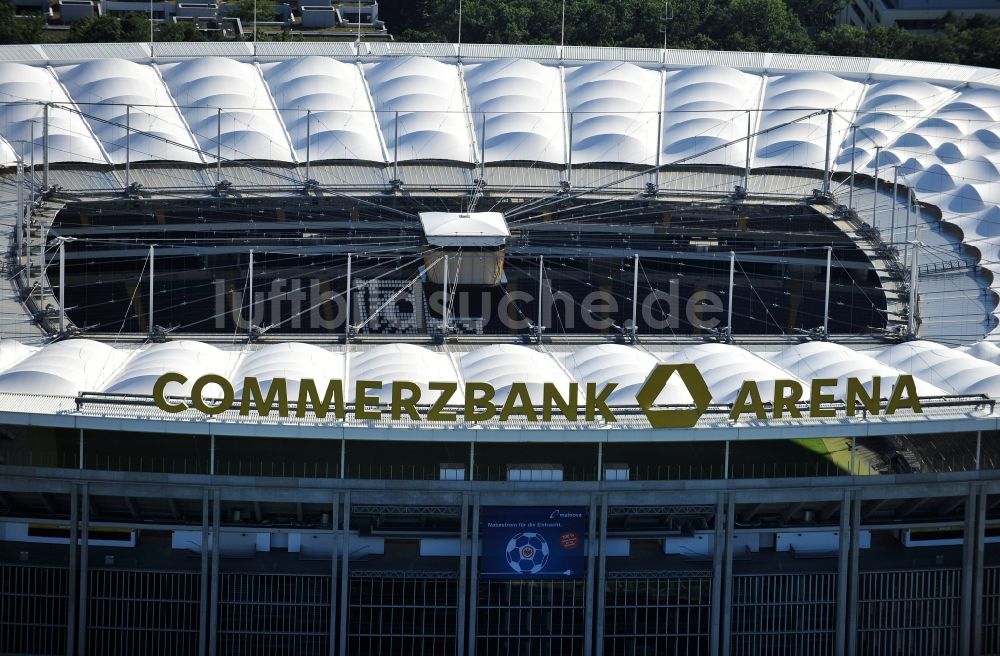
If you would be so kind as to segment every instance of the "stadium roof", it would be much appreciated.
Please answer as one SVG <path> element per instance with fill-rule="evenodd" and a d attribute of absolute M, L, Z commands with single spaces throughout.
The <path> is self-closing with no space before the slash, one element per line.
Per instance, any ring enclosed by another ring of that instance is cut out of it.
<path fill-rule="evenodd" d="M 575 171 L 573 193 L 593 193 L 611 187 L 632 193 L 621 180 L 632 171 L 666 171 L 672 166 L 698 165 L 731 172 L 749 166 L 766 179 L 768 171 L 821 171 L 825 168 L 829 117 L 832 171 L 873 174 L 877 164 L 884 180 L 897 165 L 900 183 L 962 231 L 964 243 L 980 252 L 982 266 L 992 271 L 994 292 L 1000 282 L 1000 90 L 1000 71 L 921 62 L 773 54 L 578 47 L 386 43 L 334 44 L 144 44 L 0 46 L 0 166 L 13 166 L 19 153 L 38 164 L 45 155 L 47 113 L 48 164 L 106 170 L 146 161 L 146 170 L 133 170 L 133 180 L 155 187 L 148 167 L 171 168 L 168 178 L 198 178 L 178 167 L 213 168 L 220 162 L 296 168 L 310 161 L 321 186 L 342 176 L 373 194 L 388 177 L 373 173 L 408 164 L 407 181 L 434 189 L 474 187 L 488 171 L 492 188 L 516 187 L 523 182 L 560 189 L 560 170 Z M 252 175 L 289 188 L 290 175 L 261 169 Z M 330 173 L 315 166 L 321 161 L 355 167 Z M 731 178 L 711 183 L 731 190 Z M 676 184 L 660 176 L 659 186 Z M 76 173 L 64 171 L 60 183 Z"/>

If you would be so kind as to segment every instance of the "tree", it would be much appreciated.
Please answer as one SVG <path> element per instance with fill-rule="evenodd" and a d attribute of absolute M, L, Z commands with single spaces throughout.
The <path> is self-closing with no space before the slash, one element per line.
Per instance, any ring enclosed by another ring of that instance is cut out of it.
<path fill-rule="evenodd" d="M 846 4 L 847 0 L 784 0 L 789 8 L 806 28 L 809 33 L 814 35 L 824 30 L 830 29 L 834 26 L 837 16 Z"/>
<path fill-rule="evenodd" d="M 110 16 L 93 16 L 86 17 L 72 24 L 67 41 L 75 43 L 114 43 L 123 41 L 123 32 L 121 23 L 118 18 Z"/>
<path fill-rule="evenodd" d="M 0 44 L 15 44 L 38 43 L 45 28 L 45 21 L 40 17 L 22 17 L 16 16 L 15 7 L 0 0 Z"/>
<path fill-rule="evenodd" d="M 913 35 L 895 26 L 890 27 L 876 26 L 866 30 L 850 25 L 839 25 L 817 36 L 816 45 L 819 51 L 829 55 L 892 58 L 911 58 L 915 40 Z"/>
<path fill-rule="evenodd" d="M 165 42 L 199 42 L 208 40 L 206 36 L 190 21 L 185 21 L 176 23 L 164 23 L 159 26 L 156 31 L 156 41 Z"/>
<path fill-rule="evenodd" d="M 126 15 L 121 21 L 123 36 L 123 41 L 138 42 L 148 41 L 150 37 L 150 22 L 146 15 L 138 12 L 134 12 Z"/>
<path fill-rule="evenodd" d="M 812 44 L 805 29 L 783 0 L 732 0 L 718 22 L 714 36 L 723 49 L 744 51 L 808 53 L 812 51 Z"/>

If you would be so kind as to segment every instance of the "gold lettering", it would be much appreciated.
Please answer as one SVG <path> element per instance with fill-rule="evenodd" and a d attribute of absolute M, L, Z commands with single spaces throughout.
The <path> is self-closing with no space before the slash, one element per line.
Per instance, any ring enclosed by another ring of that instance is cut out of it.
<path fill-rule="evenodd" d="M 244 416 L 249 415 L 251 408 L 251 403 L 261 417 L 271 415 L 272 407 L 277 401 L 278 416 L 288 417 L 287 383 L 285 378 L 275 378 L 271 380 L 266 397 L 263 396 L 260 384 L 256 377 L 247 377 L 244 379 L 241 402 L 240 414 Z"/>
<path fill-rule="evenodd" d="M 766 419 L 766 413 L 762 399 L 758 388 L 756 382 L 752 380 L 747 380 L 742 384 L 729 416 L 730 420 L 738 420 L 742 414 L 753 412 L 757 419 Z"/>
<path fill-rule="evenodd" d="M 346 417 L 342 380 L 329 380 L 323 397 L 320 401 L 315 381 L 311 379 L 304 379 L 300 381 L 296 412 L 297 417 L 305 417 L 307 410 L 311 405 L 316 419 L 324 419 L 328 413 L 332 401 L 334 405 L 334 417 L 342 420 Z"/>
<path fill-rule="evenodd" d="M 579 406 L 578 397 L 578 383 L 574 382 L 569 384 L 568 396 L 569 400 L 563 398 L 556 384 L 547 382 L 543 384 L 543 399 L 542 422 L 551 422 L 554 408 L 558 408 L 563 417 L 569 421 L 576 421 L 578 417 Z"/>
<path fill-rule="evenodd" d="M 922 413 L 922 408 L 918 397 L 914 380 L 912 375 L 904 374 L 899 376 L 886 408 L 886 414 L 891 415 L 901 409 L 909 409 L 915 413 Z"/>
<path fill-rule="evenodd" d="M 801 399 L 803 391 L 801 384 L 793 380 L 774 380 L 774 406 L 773 418 L 778 419 L 783 417 L 786 410 L 790 418 L 801 418 L 801 413 L 795 404 Z"/>
<path fill-rule="evenodd" d="M 155 405 L 162 410 L 169 413 L 174 413 L 181 412 L 189 408 L 184 402 L 173 403 L 169 402 L 164 393 L 166 385 L 172 382 L 183 384 L 187 382 L 188 378 L 180 373 L 166 373 L 158 378 L 154 384 L 153 391 L 153 397 Z"/>
<path fill-rule="evenodd" d="M 533 422 L 537 422 L 537 415 L 532 404 L 526 383 L 514 382 L 511 386 L 506 399 L 500 411 L 499 418 L 500 421 L 507 421 L 511 415 L 521 415 L 525 417 L 527 421 Z"/>
<path fill-rule="evenodd" d="M 193 385 L 192 390 L 192 403 L 194 407 L 205 414 L 214 415 L 222 413 L 228 410 L 232 407 L 234 400 L 234 390 L 228 379 L 220 375 L 214 374 L 208 374 L 198 378 Z M 222 390 L 222 399 L 215 405 L 209 405 L 203 397 L 204 388 L 211 384 L 216 384 L 220 386 Z"/>
<path fill-rule="evenodd" d="M 480 422 L 492 419 L 496 414 L 497 410 L 496 406 L 492 401 L 495 395 L 495 388 L 488 383 L 476 382 L 468 382 L 465 389 L 464 420 L 468 422 Z M 477 396 L 477 392 L 481 392 L 483 396 Z"/>
<path fill-rule="evenodd" d="M 598 392 L 596 383 L 587 383 L 586 388 L 586 394 L 585 417 L 586 421 L 595 421 L 598 412 L 606 422 L 616 422 L 617 420 L 607 403 L 608 398 L 618 386 L 617 382 L 605 384 Z"/>
<path fill-rule="evenodd" d="M 874 415 L 878 415 L 880 408 L 880 384 L 881 378 L 878 376 L 872 376 L 872 391 L 870 396 L 858 378 L 847 378 L 847 387 L 846 414 L 850 416 L 856 416 L 859 403 L 867 412 Z"/>
<path fill-rule="evenodd" d="M 381 419 L 381 411 L 379 408 L 379 397 L 366 395 L 368 391 L 380 390 L 382 387 L 382 383 L 378 381 L 367 381 L 357 380 L 355 387 L 355 418 L 359 420 L 377 420 Z"/>
<path fill-rule="evenodd" d="M 823 409 L 822 404 L 835 403 L 836 397 L 832 394 L 824 393 L 822 388 L 836 386 L 837 379 L 814 379 L 811 384 L 810 403 L 810 416 L 817 418 L 832 417 L 836 416 L 836 409 L 831 408 Z"/>
<path fill-rule="evenodd" d="M 457 383 L 453 382 L 433 382 L 429 384 L 429 389 L 433 391 L 440 391 L 441 393 L 428 411 L 427 419 L 431 421 L 455 421 L 457 417 L 456 413 L 452 412 L 445 412 L 444 408 L 450 401 L 457 389 Z"/>

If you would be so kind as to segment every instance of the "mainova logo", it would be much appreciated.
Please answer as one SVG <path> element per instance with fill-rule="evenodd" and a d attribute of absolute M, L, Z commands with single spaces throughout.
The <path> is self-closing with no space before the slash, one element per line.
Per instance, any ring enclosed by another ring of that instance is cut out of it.
<path fill-rule="evenodd" d="M 348 404 L 343 381 L 334 379 L 318 382 L 312 379 L 299 380 L 295 397 L 290 399 L 288 380 L 274 377 L 264 385 L 255 376 L 243 379 L 238 405 L 234 385 L 222 375 L 206 374 L 192 383 L 190 399 L 169 395 L 169 384 L 185 385 L 189 379 L 181 373 L 166 373 L 158 378 L 153 389 L 153 402 L 166 413 L 178 413 L 192 408 L 212 417 L 236 408 L 241 415 L 324 418 L 331 414 L 337 419 L 378 420 L 382 419 L 441 422 L 506 422 L 514 418 L 519 422 L 586 421 L 618 422 L 607 401 L 619 383 L 569 383 L 563 388 L 552 383 L 542 383 L 541 406 L 534 404 L 527 382 L 512 383 L 501 401 L 495 388 L 484 382 L 466 382 L 459 396 L 459 384 L 453 381 L 418 383 L 407 381 L 354 381 L 354 404 Z M 692 428 L 712 403 L 712 394 L 702 374 L 693 363 L 657 364 L 635 396 L 639 406 L 654 429 Z M 838 414 L 834 392 L 838 379 L 813 379 L 809 384 L 808 407 L 800 407 L 806 387 L 798 380 L 773 380 L 773 402 L 764 402 L 757 380 L 744 381 L 727 415 L 735 421 L 749 414 L 758 419 L 831 418 Z M 856 416 L 860 410 L 869 415 L 891 415 L 904 408 L 918 414 L 922 411 L 913 376 L 900 374 L 888 395 L 888 403 L 882 408 L 882 380 L 874 376 L 867 387 L 859 378 L 847 378 L 843 401 L 846 416 Z M 692 399 L 692 404 L 655 405 L 673 374 L 677 375 Z M 391 386 L 390 403 L 383 403 L 377 393 L 385 386 Z M 434 394 L 433 400 L 422 399 L 426 390 Z"/>

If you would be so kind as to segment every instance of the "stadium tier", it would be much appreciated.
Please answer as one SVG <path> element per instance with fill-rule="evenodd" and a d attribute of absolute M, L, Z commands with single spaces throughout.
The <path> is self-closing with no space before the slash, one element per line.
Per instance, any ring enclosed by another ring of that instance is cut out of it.
<path fill-rule="evenodd" d="M 778 54 L 509 45 L 305 42 L 0 46 L 0 555 L 0 654 L 682 654 L 983 655 L 1000 653 L 1000 296 L 1000 71 L 942 64 Z"/>

